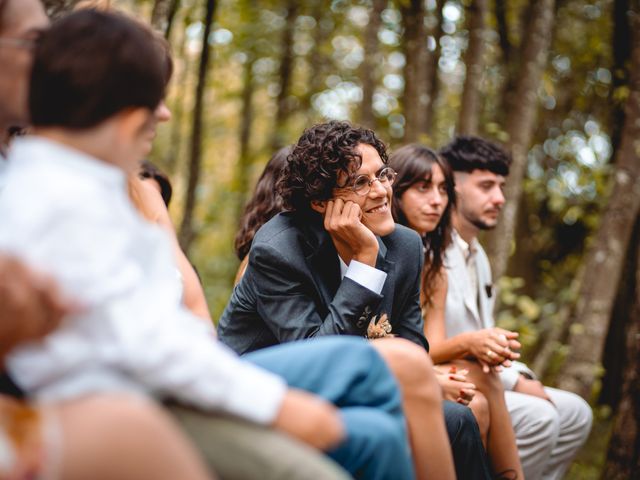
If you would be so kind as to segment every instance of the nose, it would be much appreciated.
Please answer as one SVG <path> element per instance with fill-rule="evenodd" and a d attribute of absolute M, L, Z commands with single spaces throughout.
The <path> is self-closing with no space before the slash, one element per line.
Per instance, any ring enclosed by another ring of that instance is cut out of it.
<path fill-rule="evenodd" d="M 372 180 L 370 189 L 369 196 L 376 198 L 387 195 L 387 187 L 377 178 Z"/>
<path fill-rule="evenodd" d="M 154 114 L 158 122 L 166 122 L 170 120 L 171 118 L 171 112 L 166 104 L 163 100 L 158 106 L 155 111 Z"/>
<path fill-rule="evenodd" d="M 504 193 L 501 187 L 500 186 L 496 186 L 493 193 L 492 200 L 495 206 L 502 206 L 505 202 L 505 198 Z"/>
<path fill-rule="evenodd" d="M 444 202 L 443 194 L 441 192 L 438 188 L 439 187 L 434 187 L 429 196 L 428 200 L 429 204 L 430 204 L 434 206 L 439 206 L 443 204 Z"/>

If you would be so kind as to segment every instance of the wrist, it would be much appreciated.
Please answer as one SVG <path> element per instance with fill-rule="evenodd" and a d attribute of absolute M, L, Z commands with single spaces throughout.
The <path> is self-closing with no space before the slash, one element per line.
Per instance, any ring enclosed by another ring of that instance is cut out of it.
<path fill-rule="evenodd" d="M 357 252 L 353 255 L 352 259 L 375 268 L 377 257 L 378 249 L 376 244 L 376 248 L 371 248 L 363 249 Z"/>

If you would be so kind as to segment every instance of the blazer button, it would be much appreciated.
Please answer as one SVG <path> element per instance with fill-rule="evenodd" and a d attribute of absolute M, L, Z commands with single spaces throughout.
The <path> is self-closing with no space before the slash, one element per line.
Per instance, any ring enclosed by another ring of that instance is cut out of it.
<path fill-rule="evenodd" d="M 360 317 L 356 323 L 356 326 L 359 328 L 363 328 L 366 324 L 367 319 L 364 317 Z"/>

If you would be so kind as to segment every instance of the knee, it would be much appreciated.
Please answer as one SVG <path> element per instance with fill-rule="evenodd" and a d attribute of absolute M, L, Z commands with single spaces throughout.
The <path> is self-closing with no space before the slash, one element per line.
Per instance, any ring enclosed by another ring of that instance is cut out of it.
<path fill-rule="evenodd" d="M 435 375 L 431 359 L 424 349 L 409 341 L 402 339 L 383 339 L 372 343 L 384 359 L 398 381 L 405 397 L 419 396 L 423 400 L 441 403 L 441 390 Z"/>
<path fill-rule="evenodd" d="M 444 402 L 445 408 L 445 421 L 448 433 L 452 446 L 469 442 L 477 437 L 479 433 L 478 428 L 478 424 L 470 408 L 451 402 Z"/>
<path fill-rule="evenodd" d="M 490 425 L 490 421 L 489 404 L 486 397 L 480 392 L 477 391 L 472 401 L 469 405 L 477 422 L 482 439 L 486 439 L 487 437 Z"/>
<path fill-rule="evenodd" d="M 536 408 L 532 410 L 529 416 L 529 428 L 532 433 L 537 436 L 544 439 L 548 439 L 552 442 L 555 442 L 560 432 L 560 421 L 558 413 L 554 405 L 547 401 L 540 399 L 536 399 Z"/>

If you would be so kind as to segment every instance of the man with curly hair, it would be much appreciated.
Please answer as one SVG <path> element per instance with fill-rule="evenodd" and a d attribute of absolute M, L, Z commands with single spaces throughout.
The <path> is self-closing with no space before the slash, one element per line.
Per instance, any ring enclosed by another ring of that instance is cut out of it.
<path fill-rule="evenodd" d="M 305 131 L 291 151 L 278 185 L 286 211 L 277 215 L 263 226 L 254 237 L 245 274 L 235 289 L 219 323 L 219 339 L 241 354 L 286 342 L 331 335 L 352 335 L 371 338 L 390 336 L 401 337 L 373 342 L 390 366 L 401 385 L 418 477 L 445 478 L 453 474 L 442 414 L 441 394 L 428 356 L 419 301 L 419 292 L 423 255 L 421 239 L 412 230 L 395 224 L 391 212 L 392 189 L 395 173 L 387 164 L 386 148 L 371 130 L 355 127 L 346 122 L 335 121 L 313 126 Z M 452 446 L 458 478 L 486 478 L 487 471 L 478 428 L 468 408 L 445 401 L 445 420 Z"/>

